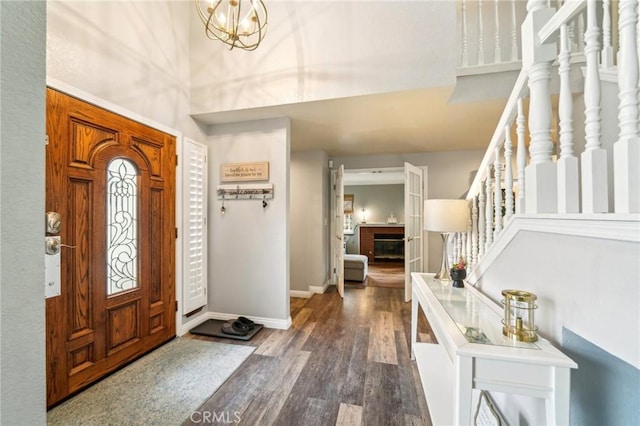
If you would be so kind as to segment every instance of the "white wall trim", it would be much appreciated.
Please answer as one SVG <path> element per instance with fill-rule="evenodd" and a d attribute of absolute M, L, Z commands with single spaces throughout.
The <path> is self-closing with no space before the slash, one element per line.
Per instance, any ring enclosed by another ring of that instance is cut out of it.
<path fill-rule="evenodd" d="M 91 94 L 71 85 L 54 78 L 46 76 L 46 86 L 96 106 L 110 111 L 142 124 L 153 128 L 176 137 L 176 154 L 182 153 L 183 137 L 182 132 L 145 117 L 97 96 Z M 179 229 L 179 237 L 176 241 L 175 297 L 178 303 L 178 310 L 176 313 L 176 334 L 181 335 L 185 333 L 181 330 L 187 325 L 180 326 L 182 314 L 182 293 L 183 289 L 182 276 L 182 233 Z M 182 196 L 181 167 L 179 163 L 176 170 L 176 226 L 179 228 L 182 221 L 182 205 L 180 201 Z"/>
<path fill-rule="evenodd" d="M 458 77 L 475 75 L 479 75 L 491 73 L 496 73 L 510 71 L 519 71 L 522 67 L 522 60 L 512 61 L 499 63 L 495 64 L 475 65 L 464 67 L 457 67 L 457 75 Z"/>
<path fill-rule="evenodd" d="M 333 282 L 332 284 L 330 280 L 328 280 L 321 286 L 309 286 L 309 290 L 311 293 L 324 294 L 327 289 L 330 285 L 335 285 Z"/>
<path fill-rule="evenodd" d="M 263 324 L 266 328 L 281 329 L 285 330 L 289 329 L 292 324 L 292 320 L 290 316 L 285 320 L 275 318 L 271 318 L 252 316 L 245 316 L 258 324 Z M 234 314 L 215 312 L 208 312 L 206 315 L 208 319 L 216 319 L 223 320 L 236 319 L 242 314 Z"/>
<path fill-rule="evenodd" d="M 91 94 L 57 79 L 47 76 L 46 81 L 47 86 L 51 88 L 62 92 L 97 106 L 108 110 L 143 124 L 174 136 L 178 138 L 182 138 L 182 132 L 150 119 L 141 115 L 104 99 Z"/>
<path fill-rule="evenodd" d="M 227 320 L 236 319 L 241 315 L 215 312 L 205 312 L 182 324 L 177 330 L 177 335 L 181 336 L 187 333 L 192 329 L 210 319 Z M 292 321 L 291 316 L 286 320 L 252 316 L 245 316 L 258 324 L 263 324 L 266 328 L 281 329 L 285 330 L 291 327 Z"/>
<path fill-rule="evenodd" d="M 199 315 L 177 327 L 177 336 L 182 336 L 187 333 L 192 329 L 197 326 L 203 323 L 211 317 L 206 313 L 202 313 L 204 314 Z"/>
<path fill-rule="evenodd" d="M 310 291 L 290 290 L 289 293 L 289 297 L 308 298 L 310 298 L 313 294 L 315 292 Z"/>
<path fill-rule="evenodd" d="M 514 215 L 494 242 L 481 260 L 470 273 L 468 279 L 472 283 L 476 283 L 484 273 L 499 256 L 519 232 L 526 231 L 548 233 L 632 242 L 640 243 L 640 214 L 624 214 L 613 213 L 609 214 L 558 214 Z"/>
<path fill-rule="evenodd" d="M 601 80 L 616 84 L 618 83 L 617 72 L 617 67 L 608 68 L 601 66 L 599 71 L 601 79 Z"/>

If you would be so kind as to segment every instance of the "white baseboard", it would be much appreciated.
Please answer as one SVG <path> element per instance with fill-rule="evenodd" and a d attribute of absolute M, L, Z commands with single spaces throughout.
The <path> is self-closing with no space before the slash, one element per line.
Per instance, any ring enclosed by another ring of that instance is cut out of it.
<path fill-rule="evenodd" d="M 308 291 L 290 290 L 289 292 L 289 296 L 291 297 L 306 298 L 310 298 L 314 292 Z"/>
<path fill-rule="evenodd" d="M 245 315 L 246 317 L 259 324 L 263 324 L 266 328 L 281 329 L 285 330 L 291 327 L 292 321 L 290 315 L 286 320 Z M 236 314 L 213 312 L 208 312 L 207 315 L 208 319 L 215 319 L 224 320 L 235 319 L 242 315 L 240 314 Z"/>
<path fill-rule="evenodd" d="M 312 293 L 323 294 L 327 289 L 330 285 L 334 285 L 331 282 L 327 281 L 321 286 L 309 286 L 309 291 Z"/>
<path fill-rule="evenodd" d="M 204 313 L 184 323 L 177 329 L 177 336 L 181 336 L 189 332 L 190 330 L 206 321 L 211 318 L 208 313 Z"/>

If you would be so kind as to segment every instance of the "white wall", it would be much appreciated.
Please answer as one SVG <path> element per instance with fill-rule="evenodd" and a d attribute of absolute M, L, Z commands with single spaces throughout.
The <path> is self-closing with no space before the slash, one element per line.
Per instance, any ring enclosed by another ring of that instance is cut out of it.
<path fill-rule="evenodd" d="M 455 82 L 457 56 L 450 53 L 457 50 L 455 33 L 456 13 L 456 2 L 450 1 L 290 1 L 268 1 L 269 25 L 265 39 L 255 51 L 247 52 L 236 49 L 229 51 L 221 43 L 206 39 L 203 26 L 195 12 L 191 16 L 191 41 L 194 54 L 191 58 L 191 106 L 194 114 L 232 110 L 432 87 L 452 86 Z"/>
<path fill-rule="evenodd" d="M 46 424 L 44 266 L 43 239 L 44 235 L 45 123 L 45 49 L 46 11 L 44 2 L 0 2 L 0 60 L 2 77 L 0 84 L 0 321 L 0 424 Z"/>
<path fill-rule="evenodd" d="M 541 334 L 557 343 L 561 342 L 562 326 L 569 329 L 637 368 L 640 368 L 640 314 L 638 307 L 640 296 L 640 269 L 637 262 L 640 257 L 640 247 L 637 243 L 603 239 L 569 236 L 561 236 L 544 233 L 521 232 L 500 255 L 479 281 L 482 290 L 496 300 L 501 300 L 500 292 L 507 287 L 531 291 L 537 295 L 539 308 L 536 312 L 536 321 L 540 327 Z"/>
<path fill-rule="evenodd" d="M 291 178 L 290 186 L 291 190 L 290 221 L 291 243 L 291 290 L 308 292 L 310 286 L 323 286 L 329 277 L 329 264 L 328 243 L 329 225 L 328 156 L 325 151 L 316 151 L 295 152 L 291 154 Z"/>
<path fill-rule="evenodd" d="M 243 315 L 271 319 L 284 325 L 290 320 L 289 313 L 289 189 L 290 149 L 290 121 L 283 118 L 213 126 L 207 142 L 210 150 L 209 163 L 209 261 L 208 265 L 209 281 L 208 306 L 211 311 L 221 314 Z M 264 209 L 260 200 L 225 200 L 225 214 L 221 213 L 222 202 L 217 199 L 216 190 L 220 182 L 220 165 L 226 163 L 269 161 L 270 183 L 274 185 L 274 197 Z"/>
<path fill-rule="evenodd" d="M 182 132 L 196 141 L 203 141 L 204 133 L 189 116 L 189 37 L 188 28 L 191 15 L 195 14 L 191 1 L 97 1 L 64 1 L 47 2 L 47 75 L 145 117 Z"/>
<path fill-rule="evenodd" d="M 514 288 L 534 292 L 538 297 L 535 318 L 540 334 L 562 348 L 562 328 L 568 329 L 621 360 L 636 368 L 640 368 L 640 291 L 639 244 L 632 242 L 524 231 L 518 234 L 483 275 L 477 287 L 496 301 L 502 300 L 501 291 L 507 288 Z M 544 424 L 542 402 L 523 399 L 500 398 L 501 404 L 514 421 L 521 417 L 515 424 Z"/>

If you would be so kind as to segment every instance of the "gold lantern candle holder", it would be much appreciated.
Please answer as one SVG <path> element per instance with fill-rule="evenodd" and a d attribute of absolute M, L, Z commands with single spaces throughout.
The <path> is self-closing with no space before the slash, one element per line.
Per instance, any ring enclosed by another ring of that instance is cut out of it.
<path fill-rule="evenodd" d="M 537 329 L 534 320 L 534 310 L 538 307 L 535 303 L 537 296 L 529 292 L 518 290 L 503 290 L 502 295 L 504 298 L 501 303 L 504 305 L 503 334 L 510 339 L 525 342 L 535 342 L 538 338 L 536 333 Z"/>

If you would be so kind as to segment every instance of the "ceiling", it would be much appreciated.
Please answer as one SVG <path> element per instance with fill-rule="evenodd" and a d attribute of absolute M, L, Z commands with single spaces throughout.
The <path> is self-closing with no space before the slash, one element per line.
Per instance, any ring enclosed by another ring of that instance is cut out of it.
<path fill-rule="evenodd" d="M 461 103 L 449 103 L 453 88 L 437 88 L 299 103 L 224 112 L 203 114 L 193 117 L 205 124 L 218 124 L 279 117 L 289 117 L 291 121 L 291 137 L 292 151 L 323 150 L 331 157 L 385 154 L 398 154 L 422 152 L 483 149 L 487 147 L 506 102 L 505 98 Z"/>

